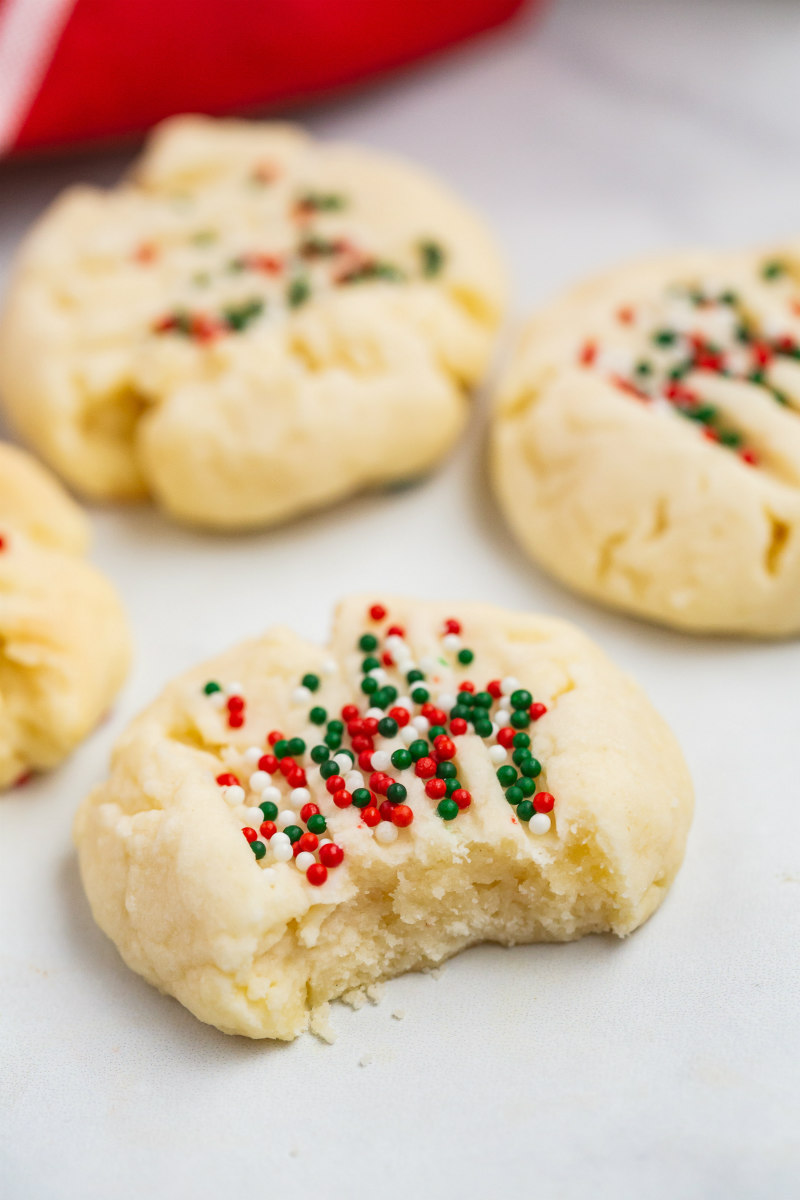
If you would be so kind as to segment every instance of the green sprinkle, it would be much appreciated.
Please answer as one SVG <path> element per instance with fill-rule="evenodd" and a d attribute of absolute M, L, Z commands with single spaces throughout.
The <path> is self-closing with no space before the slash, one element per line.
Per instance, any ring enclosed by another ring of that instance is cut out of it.
<path fill-rule="evenodd" d="M 402 803 L 407 797 L 407 790 L 405 786 L 398 782 L 390 784 L 387 790 L 387 799 L 393 803 Z"/>
<path fill-rule="evenodd" d="M 734 449 L 740 447 L 743 440 L 742 435 L 734 431 L 725 431 L 719 435 L 719 440 L 721 444 Z"/>
<path fill-rule="evenodd" d="M 209 695 L 222 691 L 221 685 L 215 681 L 209 681 L 204 685 L 203 690 L 204 694 Z"/>
<path fill-rule="evenodd" d="M 448 779 L 455 778 L 457 771 L 455 764 L 451 761 L 445 761 L 438 764 L 436 774 L 438 778 Z"/>
<path fill-rule="evenodd" d="M 287 756 L 289 752 L 289 743 L 287 739 L 280 739 L 275 744 L 273 748 L 275 754 L 279 759 Z"/>
<path fill-rule="evenodd" d="M 418 249 L 421 260 L 421 267 L 423 276 L 430 278 L 434 277 L 440 273 L 445 265 L 446 255 L 442 246 L 438 242 L 428 239 L 418 242 Z"/>
<path fill-rule="evenodd" d="M 260 804 L 259 806 L 263 814 L 264 820 L 274 821 L 278 814 L 278 807 L 275 803 L 267 801 Z"/>
<path fill-rule="evenodd" d="M 653 370 L 653 366 L 649 360 L 639 360 L 635 366 L 635 373 L 641 376 L 649 376 Z"/>
<path fill-rule="evenodd" d="M 352 803 L 358 808 L 364 808 L 370 805 L 372 798 L 371 792 L 365 788 L 357 788 L 352 794 Z"/>
<path fill-rule="evenodd" d="M 656 345 L 664 347 L 673 345 L 676 340 L 676 332 L 670 329 L 662 329 L 655 332 L 652 336 L 652 340 Z"/>
<path fill-rule="evenodd" d="M 396 720 L 390 717 L 386 717 L 379 720 L 378 731 L 381 736 L 385 738 L 394 738 L 398 732 L 398 724 Z"/>
<path fill-rule="evenodd" d="M 317 691 L 320 685 L 320 680 L 318 676 L 312 673 L 306 673 L 302 679 L 302 685 L 309 689 L 312 692 Z"/>
<path fill-rule="evenodd" d="M 323 815 L 318 813 L 310 816 L 307 822 L 308 831 L 318 835 L 326 832 L 327 827 L 327 823 L 326 819 Z"/>
<path fill-rule="evenodd" d="M 493 724 L 489 719 L 484 716 L 475 720 L 474 725 L 475 733 L 482 738 L 487 738 L 491 736 L 493 732 Z"/>
<path fill-rule="evenodd" d="M 514 784 L 517 779 L 517 771 L 512 765 L 504 765 L 499 767 L 496 773 L 498 780 L 503 787 L 508 787 Z"/>
<path fill-rule="evenodd" d="M 298 199 L 298 205 L 304 208 L 319 211 L 338 211 L 346 207 L 346 198 L 340 194 L 309 191 L 302 194 Z"/>
<path fill-rule="evenodd" d="M 391 758 L 392 765 L 399 770 L 404 770 L 409 768 L 414 760 L 408 749 L 397 749 L 392 753 Z"/>
<path fill-rule="evenodd" d="M 370 695 L 378 691 L 379 685 L 378 681 L 372 676 L 366 676 L 361 682 L 361 691 L 367 695 Z"/>
<path fill-rule="evenodd" d="M 427 741 L 423 739 L 417 739 L 411 743 L 408 749 L 412 758 L 415 762 L 429 754 L 429 747 Z"/>
<path fill-rule="evenodd" d="M 460 664 L 464 665 L 468 665 L 472 663 L 474 659 L 474 652 L 470 649 L 465 648 L 460 650 L 457 657 Z"/>
<path fill-rule="evenodd" d="M 328 730 L 325 736 L 325 742 L 334 752 L 340 748 L 342 740 L 342 735 Z"/>
<path fill-rule="evenodd" d="M 530 751 L 524 747 L 520 747 L 515 749 L 512 755 L 512 760 L 517 766 L 521 766 L 526 761 L 530 758 Z"/>
<path fill-rule="evenodd" d="M 517 815 L 519 819 L 525 822 L 529 822 L 534 812 L 534 806 L 530 800 L 524 800 L 517 806 Z"/>
<path fill-rule="evenodd" d="M 384 685 L 374 696 L 374 702 L 377 707 L 386 708 L 394 704 L 398 697 L 397 689 L 392 685 Z M 392 735 L 383 735 L 386 736 L 394 736 Z"/>
<path fill-rule="evenodd" d="M 509 803 L 513 805 L 519 804 L 524 798 L 524 794 L 521 788 L 517 785 L 513 785 L 506 790 L 506 797 Z"/>
<path fill-rule="evenodd" d="M 529 726 L 531 718 L 528 712 L 521 709 L 513 711 L 510 718 L 510 724 L 517 729 L 523 729 Z"/>
<path fill-rule="evenodd" d="M 534 779 L 527 775 L 522 775 L 517 782 L 517 785 L 526 798 L 534 795 L 536 788 L 536 783 Z"/>
<path fill-rule="evenodd" d="M 287 288 L 286 299 L 289 307 L 294 308 L 300 307 L 307 302 L 311 294 L 311 290 L 310 281 L 304 276 L 297 276 L 291 280 Z"/>
<path fill-rule="evenodd" d="M 531 744 L 531 738 L 526 732 L 517 732 L 513 738 L 513 745 L 517 748 L 529 748 Z"/>
<path fill-rule="evenodd" d="M 411 697 L 414 702 L 418 704 L 425 704 L 429 699 L 430 695 L 428 689 L 424 687 L 414 687 L 411 692 Z"/>
<path fill-rule="evenodd" d="M 407 673 L 406 678 L 407 683 L 411 684 L 418 681 L 423 681 L 425 677 L 424 673 L 418 669 L 412 669 Z"/>
<path fill-rule="evenodd" d="M 369 655 L 362 660 L 361 667 L 362 672 L 366 674 L 373 670 L 380 668 L 381 664 L 379 659 L 373 655 Z"/>
<path fill-rule="evenodd" d="M 301 737 L 294 737 L 288 740 L 288 752 L 291 757 L 298 757 L 303 755 L 306 750 L 306 743 Z"/>
<path fill-rule="evenodd" d="M 236 332 L 240 332 L 261 315 L 264 309 L 264 301 L 258 298 L 254 298 L 235 306 L 230 306 L 223 309 L 222 315 L 227 327 Z"/>
<path fill-rule="evenodd" d="M 542 770 L 542 764 L 536 759 L 531 757 L 526 766 L 526 774 L 534 778 L 538 777 Z"/>
<path fill-rule="evenodd" d="M 769 260 L 762 265 L 761 272 L 762 278 L 768 281 L 772 281 L 781 277 L 787 273 L 788 269 L 786 264 L 779 260 Z"/>
<path fill-rule="evenodd" d="M 467 706 L 462 704 L 458 704 L 450 710 L 449 716 L 452 720 L 457 718 L 466 720 L 470 718 L 471 712 L 470 708 Z"/>
<path fill-rule="evenodd" d="M 365 633 L 359 639 L 358 644 L 358 648 L 362 651 L 367 654 L 371 653 L 377 649 L 378 645 L 378 640 L 373 634 Z"/>
<path fill-rule="evenodd" d="M 289 838 L 292 843 L 296 842 L 303 835 L 303 831 L 301 827 L 296 825 L 289 825 L 283 831 Z"/>
<path fill-rule="evenodd" d="M 463 786 L 456 777 L 446 779 L 446 787 L 447 797 L 451 796 L 454 791 L 459 789 Z"/>
<path fill-rule="evenodd" d="M 311 758 L 314 763 L 319 764 L 324 763 L 330 756 L 330 751 L 327 745 L 319 744 L 313 747 L 310 753 Z"/>
<path fill-rule="evenodd" d="M 443 798 L 437 806 L 437 813 L 444 821 L 451 821 L 458 815 L 459 811 L 458 804 L 450 798 Z"/>
<path fill-rule="evenodd" d="M 266 853 L 266 847 L 264 843 L 258 840 L 256 840 L 250 843 L 250 846 L 257 860 L 262 859 Z"/>
<path fill-rule="evenodd" d="M 528 690 L 522 689 L 518 689 L 513 692 L 510 698 L 513 709 L 525 709 L 529 708 L 533 701 L 532 695 Z"/>
<path fill-rule="evenodd" d="M 474 706 L 486 709 L 492 708 L 493 698 L 489 692 L 480 692 L 474 694 L 473 701 Z"/>
<path fill-rule="evenodd" d="M 323 763 L 320 768 L 320 774 L 322 778 L 326 780 L 339 774 L 339 764 L 332 760 L 330 760 Z"/>
<path fill-rule="evenodd" d="M 327 711 L 324 707 L 316 706 L 309 711 L 309 718 L 312 723 L 318 725 L 324 725 L 327 719 Z"/>

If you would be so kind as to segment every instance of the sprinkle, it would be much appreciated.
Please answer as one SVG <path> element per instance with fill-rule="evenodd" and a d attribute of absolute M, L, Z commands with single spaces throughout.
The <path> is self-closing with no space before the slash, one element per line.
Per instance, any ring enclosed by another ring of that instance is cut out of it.
<path fill-rule="evenodd" d="M 539 835 L 549 832 L 551 821 L 548 815 L 541 813 L 536 813 L 531 819 L 529 823 L 529 827 L 532 833 Z"/>
<path fill-rule="evenodd" d="M 375 829 L 375 839 L 382 844 L 388 845 L 396 841 L 398 836 L 398 829 L 396 825 L 390 822 L 382 821 Z"/>

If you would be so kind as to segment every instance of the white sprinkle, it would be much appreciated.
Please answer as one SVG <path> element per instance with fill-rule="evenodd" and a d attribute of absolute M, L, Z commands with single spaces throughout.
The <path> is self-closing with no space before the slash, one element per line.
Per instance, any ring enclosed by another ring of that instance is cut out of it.
<path fill-rule="evenodd" d="M 260 808 L 251 807 L 247 807 L 242 810 L 246 824 L 257 830 L 264 819 L 263 813 Z"/>
<path fill-rule="evenodd" d="M 426 733 L 430 727 L 430 723 L 427 718 L 420 715 L 412 719 L 411 724 L 413 727 L 421 733 Z"/>
<path fill-rule="evenodd" d="M 310 689 L 302 685 L 300 685 L 293 690 L 292 695 L 292 704 L 299 705 L 307 703 L 311 698 L 312 694 Z"/>
<path fill-rule="evenodd" d="M 346 771 L 353 767 L 354 757 L 350 752 L 344 750 L 340 750 L 334 757 L 333 761 L 337 763 L 342 771 Z"/>
<path fill-rule="evenodd" d="M 239 681 L 229 683 L 225 688 L 225 691 L 228 696 L 242 694 L 243 690 L 243 686 Z"/>
<path fill-rule="evenodd" d="M 222 794 L 225 800 L 233 806 L 242 804 L 245 798 L 245 791 L 240 785 L 228 785 L 223 788 Z"/>
<path fill-rule="evenodd" d="M 442 639 L 442 643 L 444 648 L 449 651 L 454 652 L 458 651 L 462 645 L 462 640 L 457 634 L 451 633 L 445 635 Z"/>
<path fill-rule="evenodd" d="M 377 841 L 382 844 L 391 844 L 397 839 L 398 833 L 397 827 L 390 822 L 383 821 L 375 827 L 374 834 Z"/>
<path fill-rule="evenodd" d="M 499 709 L 495 714 L 494 720 L 499 729 L 510 725 L 510 716 L 509 712 L 503 709 Z"/>
<path fill-rule="evenodd" d="M 387 672 L 382 667 L 378 667 L 369 671 L 368 676 L 374 679 L 380 684 L 385 683 L 388 677 Z"/>
<path fill-rule="evenodd" d="M 271 775 L 263 770 L 258 770 L 249 777 L 249 785 L 252 790 L 257 791 L 261 791 L 271 783 Z"/>
<path fill-rule="evenodd" d="M 530 819 L 529 826 L 533 834 L 540 835 L 546 833 L 550 830 L 551 823 L 550 816 L 545 813 L 537 813 Z"/>
<path fill-rule="evenodd" d="M 337 663 L 332 659 L 326 659 L 321 666 L 321 671 L 324 675 L 329 676 L 337 673 L 338 669 Z"/>
<path fill-rule="evenodd" d="M 310 791 L 305 787 L 296 787 L 290 793 L 289 800 L 294 806 L 298 808 L 310 801 L 311 797 Z"/>
<path fill-rule="evenodd" d="M 371 765 L 374 770 L 381 771 L 386 771 L 391 765 L 391 755 L 385 751 L 380 750 L 374 752 L 371 757 Z"/>
<path fill-rule="evenodd" d="M 266 879 L 270 880 L 274 880 L 276 878 L 276 874 L 274 870 L 270 867 L 262 868 L 263 875 Z"/>
<path fill-rule="evenodd" d="M 400 696 L 394 703 L 393 707 L 397 707 L 402 708 L 409 712 L 413 712 L 414 704 L 410 697 L 406 696 Z"/>
<path fill-rule="evenodd" d="M 322 848 L 324 846 L 332 844 L 332 840 L 327 838 L 322 838 L 318 844 L 318 848 Z"/>
<path fill-rule="evenodd" d="M 436 658 L 427 654 L 420 661 L 420 668 L 427 674 L 433 672 L 436 668 L 438 664 Z"/>
<path fill-rule="evenodd" d="M 412 724 L 408 724 L 400 730 L 400 737 L 406 746 L 410 745 L 412 742 L 418 739 L 419 733 L 416 727 Z"/>
<path fill-rule="evenodd" d="M 306 851 L 298 854 L 295 860 L 295 863 L 298 869 L 304 874 L 315 862 L 315 858 L 313 853 Z"/>
<path fill-rule="evenodd" d="M 272 852 L 274 859 L 279 862 L 288 862 L 293 856 L 293 851 L 292 844 L 288 836 L 283 833 L 278 832 L 273 835 L 269 842 L 269 846 Z"/>
<path fill-rule="evenodd" d="M 364 778 L 360 771 L 351 771 L 344 777 L 347 790 L 352 792 L 355 790 L 364 786 Z"/>
<path fill-rule="evenodd" d="M 385 646 L 388 651 L 394 655 L 401 653 L 407 649 L 404 639 L 398 635 L 394 634 L 388 636 L 385 640 Z"/>
<path fill-rule="evenodd" d="M 244 753 L 243 757 L 245 762 L 249 764 L 256 764 L 265 752 L 259 746 L 250 746 Z"/>
<path fill-rule="evenodd" d="M 369 718 L 373 718 L 379 720 L 385 716 L 384 710 L 373 706 L 368 709 L 365 715 Z"/>
<path fill-rule="evenodd" d="M 276 823 L 281 831 L 287 827 L 296 824 L 297 814 L 292 810 L 287 809 L 279 812 L 276 821 Z"/>
<path fill-rule="evenodd" d="M 225 707 L 226 703 L 226 698 L 224 692 L 218 691 L 211 694 L 208 698 L 212 706 L 216 709 L 221 709 Z"/>
<path fill-rule="evenodd" d="M 281 799 L 281 793 L 277 787 L 271 785 L 264 788 L 260 797 L 262 803 L 269 802 L 278 804 Z"/>
<path fill-rule="evenodd" d="M 506 749 L 500 745 L 494 745 L 489 748 L 489 757 L 493 764 L 498 765 L 507 761 L 508 757 Z"/>
<path fill-rule="evenodd" d="M 442 692 L 437 697 L 437 705 L 447 713 L 455 706 L 457 701 L 455 696 L 451 693 Z"/>
<path fill-rule="evenodd" d="M 501 682 L 501 691 L 503 695 L 509 695 L 520 688 L 519 681 L 514 677 L 510 676 L 504 678 Z"/>

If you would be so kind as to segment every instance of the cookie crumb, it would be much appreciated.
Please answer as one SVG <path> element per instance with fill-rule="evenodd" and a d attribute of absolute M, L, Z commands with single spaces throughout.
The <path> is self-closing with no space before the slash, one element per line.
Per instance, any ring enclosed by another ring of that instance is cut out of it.
<path fill-rule="evenodd" d="M 361 1056 L 358 1062 L 359 1067 L 363 1068 L 369 1066 L 373 1060 L 373 1056 L 371 1052 L 368 1052 Z"/>
<path fill-rule="evenodd" d="M 328 1044 L 333 1044 L 337 1038 L 337 1034 L 332 1025 L 330 1019 L 331 1008 L 330 1004 L 326 1002 L 313 1009 L 309 1019 L 309 1031 L 320 1040 Z"/>
<path fill-rule="evenodd" d="M 405 1011 L 402 1009 L 396 1009 L 392 1011 L 391 1016 L 394 1019 L 399 1021 L 404 1019 L 405 1015 Z"/>
<path fill-rule="evenodd" d="M 375 1005 L 379 1004 L 383 997 L 385 990 L 385 986 L 382 982 L 378 982 L 365 987 L 366 995 L 371 1003 Z"/>
<path fill-rule="evenodd" d="M 355 1011 L 357 1011 L 364 1007 L 367 1001 L 366 993 L 364 988 L 356 988 L 343 993 L 340 999 Z"/>

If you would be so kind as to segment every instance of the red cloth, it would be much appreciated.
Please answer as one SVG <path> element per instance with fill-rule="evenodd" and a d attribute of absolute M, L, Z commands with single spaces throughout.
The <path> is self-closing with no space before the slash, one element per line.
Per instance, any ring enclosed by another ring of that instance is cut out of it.
<path fill-rule="evenodd" d="M 226 113 L 312 96 L 399 66 L 491 28 L 510 18 L 525 0 L 0 0 L 0 153 L 111 138 L 143 130 L 165 116 L 184 111 Z"/>

